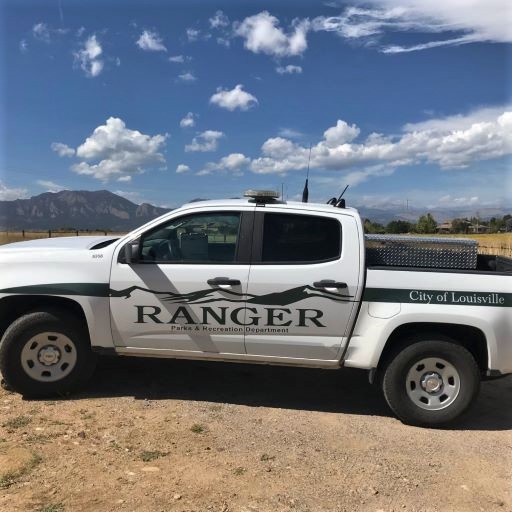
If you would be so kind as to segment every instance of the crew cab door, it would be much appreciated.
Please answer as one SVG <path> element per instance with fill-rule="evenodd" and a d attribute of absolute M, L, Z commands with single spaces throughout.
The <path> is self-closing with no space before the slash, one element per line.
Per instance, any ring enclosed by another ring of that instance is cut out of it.
<path fill-rule="evenodd" d="M 286 209 L 276 209 L 268 205 L 256 213 L 252 264 L 247 295 L 248 323 L 250 318 L 258 318 L 258 322 L 246 327 L 245 343 L 247 354 L 263 356 L 313 360 L 337 360 L 355 319 L 361 284 L 362 247 L 356 220 L 351 216 L 335 212 L 331 213 Z"/>
<path fill-rule="evenodd" d="M 117 346 L 151 350 L 161 354 L 166 350 L 183 355 L 231 353 L 244 354 L 245 294 L 247 290 L 249 267 L 249 255 L 252 232 L 253 213 L 251 207 L 234 209 L 222 208 L 205 210 L 195 208 L 193 212 L 176 215 L 139 235 L 137 257 L 130 263 L 123 262 L 123 248 L 112 264 L 110 302 L 113 337 Z"/>

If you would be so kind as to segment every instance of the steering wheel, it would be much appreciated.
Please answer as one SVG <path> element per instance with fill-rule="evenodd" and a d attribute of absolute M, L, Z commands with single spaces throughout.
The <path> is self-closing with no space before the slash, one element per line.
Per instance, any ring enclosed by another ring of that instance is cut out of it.
<path fill-rule="evenodd" d="M 176 261 L 180 259 L 180 257 L 170 240 L 163 240 L 155 247 L 155 252 L 157 256 L 157 260 L 171 261 L 175 260 Z"/>

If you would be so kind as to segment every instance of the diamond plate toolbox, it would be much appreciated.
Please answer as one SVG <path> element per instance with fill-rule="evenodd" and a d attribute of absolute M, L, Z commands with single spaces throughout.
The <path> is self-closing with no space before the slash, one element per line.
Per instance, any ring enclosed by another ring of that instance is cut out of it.
<path fill-rule="evenodd" d="M 452 238 L 420 237 L 401 235 L 365 235 L 367 266 L 393 266 L 416 267 L 447 269 L 477 269 L 477 254 L 478 242 L 474 240 Z"/>

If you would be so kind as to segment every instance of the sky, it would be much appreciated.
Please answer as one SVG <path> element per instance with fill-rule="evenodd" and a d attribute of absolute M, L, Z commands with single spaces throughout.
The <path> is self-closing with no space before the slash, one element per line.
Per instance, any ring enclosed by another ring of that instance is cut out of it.
<path fill-rule="evenodd" d="M 174 208 L 194 198 L 238 197 L 248 188 L 284 189 L 285 199 L 300 199 L 309 163 L 310 200 L 324 202 L 350 184 L 346 197 L 349 204 L 388 208 L 403 204 L 434 209 L 442 207 L 512 207 L 512 5 L 509 0 L 445 0 L 261 1 L 0 0 L 0 200 L 24 198 L 47 191 L 108 189 L 133 201 Z"/>

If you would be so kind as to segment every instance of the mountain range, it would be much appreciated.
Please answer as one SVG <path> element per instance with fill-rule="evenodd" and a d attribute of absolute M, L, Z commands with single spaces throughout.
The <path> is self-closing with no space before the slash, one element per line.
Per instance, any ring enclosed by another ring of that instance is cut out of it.
<path fill-rule="evenodd" d="M 120 231 L 127 231 L 135 228 L 165 213 L 170 210 L 145 203 L 138 205 L 125 198 L 106 190 L 94 191 L 71 191 L 65 190 L 58 192 L 48 192 L 26 199 L 19 199 L 8 201 L 0 201 L 0 229 L 18 230 L 59 229 L 94 229 Z"/>
<path fill-rule="evenodd" d="M 440 207 L 430 208 L 410 207 L 406 210 L 398 207 L 380 208 L 370 208 L 363 205 L 353 205 L 360 213 L 361 217 L 369 219 L 374 222 L 385 224 L 393 220 L 404 220 L 413 223 L 417 222 L 420 216 L 431 213 L 437 222 L 440 223 L 457 218 L 468 218 L 477 217 L 483 220 L 488 220 L 494 217 L 503 217 L 504 215 L 512 213 L 512 208 L 471 206 L 469 207 Z"/>
<path fill-rule="evenodd" d="M 0 230 L 89 229 L 121 231 L 129 231 L 165 213 L 170 210 L 145 203 L 138 205 L 123 197 L 106 190 L 94 191 L 66 191 L 48 192 L 26 199 L 19 199 L 8 201 L 0 201 Z M 410 208 L 406 211 L 391 206 L 386 208 L 369 208 L 361 205 L 357 207 L 362 217 L 385 224 L 392 220 L 406 220 L 414 222 L 429 210 L 422 208 Z M 478 215 L 483 220 L 504 215 L 511 212 L 512 209 L 467 207 L 463 208 L 436 208 L 430 211 L 438 222 L 459 217 L 470 217 Z M 200 201 L 203 199 L 195 199 L 191 201 Z"/>

